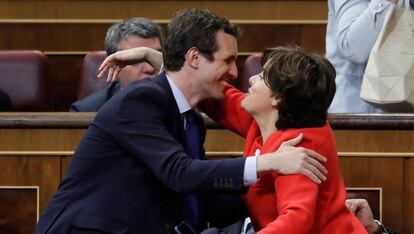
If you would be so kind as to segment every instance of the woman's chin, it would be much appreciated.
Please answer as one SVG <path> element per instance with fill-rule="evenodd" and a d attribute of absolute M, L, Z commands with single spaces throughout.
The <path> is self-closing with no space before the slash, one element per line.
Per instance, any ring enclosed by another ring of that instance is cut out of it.
<path fill-rule="evenodd" d="M 247 102 L 249 101 L 246 101 L 246 97 L 245 99 L 243 99 L 240 105 L 242 109 L 243 108 L 248 114 L 249 112 L 249 110 Z"/>

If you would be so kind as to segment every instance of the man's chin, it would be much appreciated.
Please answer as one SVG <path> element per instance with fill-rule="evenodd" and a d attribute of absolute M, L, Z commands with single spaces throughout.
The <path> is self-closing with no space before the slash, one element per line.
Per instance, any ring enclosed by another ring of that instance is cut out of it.
<path fill-rule="evenodd" d="M 222 99 L 224 97 L 224 93 L 222 92 L 218 92 L 212 97 L 215 99 Z"/>

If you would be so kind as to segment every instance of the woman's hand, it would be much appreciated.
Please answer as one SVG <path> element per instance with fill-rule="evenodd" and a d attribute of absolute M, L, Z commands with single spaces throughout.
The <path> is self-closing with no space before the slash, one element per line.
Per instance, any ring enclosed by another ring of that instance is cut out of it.
<path fill-rule="evenodd" d="M 115 53 L 109 56 L 105 59 L 101 65 L 98 70 L 98 78 L 102 78 L 107 71 L 108 73 L 107 82 L 113 82 L 116 80 L 119 73 L 125 66 L 135 64 L 142 62 L 147 62 L 156 69 L 159 70 L 162 65 L 162 53 L 156 50 L 150 48 L 142 47 L 137 47 L 139 48 L 134 48 L 126 50 L 122 50 Z"/>
<path fill-rule="evenodd" d="M 275 171 L 281 174 L 302 174 L 308 177 L 312 180 L 318 184 L 326 180 L 326 176 L 327 170 L 321 163 L 327 161 L 325 157 L 311 150 L 301 147 L 296 147 L 297 144 L 301 142 L 303 138 L 303 134 L 300 134 L 299 136 L 283 143 L 281 145 L 277 151 L 273 153 L 269 153 L 257 158 L 257 171 L 261 173 L 271 171 Z"/>

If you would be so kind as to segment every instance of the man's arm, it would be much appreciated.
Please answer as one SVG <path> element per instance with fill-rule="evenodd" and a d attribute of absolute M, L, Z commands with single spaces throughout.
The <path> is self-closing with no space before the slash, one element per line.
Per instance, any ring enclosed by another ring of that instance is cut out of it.
<path fill-rule="evenodd" d="M 139 162 L 145 165 L 164 185 L 177 192 L 181 192 L 231 190 L 237 190 L 243 188 L 243 170 L 245 159 L 243 158 L 220 160 L 194 160 L 187 156 L 183 147 L 184 135 L 180 141 L 181 115 L 172 109 L 172 103 L 161 88 L 155 86 L 152 80 L 136 83 L 141 86 L 138 90 L 131 86 L 121 96 L 117 96 L 115 102 L 122 98 L 120 103 L 114 103 L 114 108 L 103 108 L 95 120 L 104 125 L 112 124 L 109 131 L 118 144 Z M 116 120 L 105 121 L 106 114 Z"/>
<path fill-rule="evenodd" d="M 395 233 L 395 232 L 388 230 L 378 221 L 373 218 L 373 215 L 370 207 L 366 199 L 347 199 L 346 201 L 346 205 L 351 212 L 354 213 L 357 218 L 370 234 L 380 234 L 387 233 L 391 234 Z"/>
<path fill-rule="evenodd" d="M 308 177 L 316 183 L 320 183 L 326 180 L 326 176 L 325 175 L 327 172 L 326 168 L 320 162 L 326 162 L 326 158 L 314 151 L 301 147 L 295 147 L 303 140 L 303 134 L 301 134 L 295 138 L 285 142 L 281 144 L 279 148 L 276 152 L 265 154 L 257 158 L 257 172 L 259 176 L 263 173 L 271 171 L 275 171 L 281 174 L 287 175 L 292 174 L 302 174 Z"/>

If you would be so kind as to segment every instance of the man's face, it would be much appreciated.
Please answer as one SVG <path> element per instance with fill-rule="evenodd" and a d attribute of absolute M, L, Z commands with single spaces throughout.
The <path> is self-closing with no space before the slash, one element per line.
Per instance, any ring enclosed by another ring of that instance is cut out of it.
<path fill-rule="evenodd" d="M 153 77 L 158 74 L 157 70 L 147 63 L 143 62 L 133 65 L 129 65 L 123 68 L 119 74 L 119 76 L 121 87 L 127 86 L 130 82 L 143 79 L 147 77 Z M 160 42 L 158 38 L 143 38 L 135 36 L 130 36 L 120 41 L 117 49 L 122 50 L 139 47 L 148 47 L 157 50 L 161 51 L 161 46 Z"/>
<path fill-rule="evenodd" d="M 197 80 L 198 86 L 204 98 L 214 98 L 218 99 L 223 97 L 224 84 L 231 79 L 235 79 L 237 76 L 237 69 L 236 65 L 237 53 L 237 41 L 235 37 L 222 31 L 218 31 L 216 34 L 216 41 L 219 49 L 213 54 L 214 58 L 212 62 L 208 61 L 204 56 L 201 56 L 200 65 L 200 76 Z"/>

